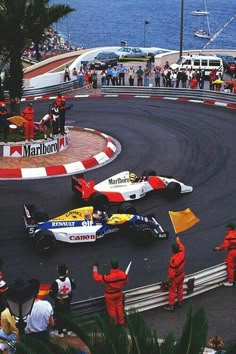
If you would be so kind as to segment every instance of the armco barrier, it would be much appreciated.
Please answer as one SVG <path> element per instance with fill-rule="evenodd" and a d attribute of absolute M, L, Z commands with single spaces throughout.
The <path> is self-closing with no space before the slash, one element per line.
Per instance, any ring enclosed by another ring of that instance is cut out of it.
<path fill-rule="evenodd" d="M 66 92 L 71 91 L 74 89 L 80 88 L 79 87 L 79 81 L 77 80 L 70 80 L 70 81 L 56 85 L 40 88 L 24 89 L 23 95 L 22 98 L 31 97 L 35 97 L 46 96 L 51 94 L 55 94 L 59 92 Z M 4 94 L 5 98 L 9 98 L 9 94 L 8 91 L 5 91 Z"/>
<path fill-rule="evenodd" d="M 223 282 L 227 280 L 226 263 L 220 264 L 198 272 L 187 275 L 184 281 L 184 300 L 193 297 L 221 286 Z M 168 303 L 168 292 L 161 289 L 162 282 L 157 283 L 129 290 L 124 292 L 125 311 L 128 311 L 132 309 L 136 309 L 136 311 L 141 312 L 162 306 Z M 89 320 L 94 315 L 103 313 L 105 309 L 104 296 L 99 297 L 72 303 L 72 310 L 74 314 Z"/>
<path fill-rule="evenodd" d="M 187 88 L 186 89 L 180 88 L 153 87 L 126 86 L 112 86 L 102 86 L 101 93 L 107 95 L 122 95 L 143 96 L 164 97 L 182 99 L 180 98 L 187 99 L 203 101 L 209 100 L 231 104 L 236 104 L 236 95 L 234 94 L 209 90 L 199 90 L 201 89 L 194 90 Z"/>

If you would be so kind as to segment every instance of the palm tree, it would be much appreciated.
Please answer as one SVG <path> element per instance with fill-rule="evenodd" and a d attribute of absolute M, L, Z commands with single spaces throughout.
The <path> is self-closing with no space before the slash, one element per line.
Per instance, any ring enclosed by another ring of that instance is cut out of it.
<path fill-rule="evenodd" d="M 19 113 L 19 101 L 23 93 L 23 67 L 21 59 L 23 51 L 27 46 L 31 40 L 38 44 L 43 37 L 46 29 L 55 23 L 59 20 L 75 10 L 68 5 L 61 4 L 49 6 L 49 0 L 19 0 L 15 1 L 9 0 L 0 0 L 0 39 L 1 47 L 4 51 L 4 58 L 9 64 L 9 69 L 8 86 L 11 104 L 11 110 L 15 113 Z"/>
<path fill-rule="evenodd" d="M 126 314 L 126 326 L 114 325 L 108 316 L 97 316 L 93 322 L 87 328 L 80 318 L 65 317 L 64 319 L 69 327 L 85 342 L 92 353 L 101 354 L 174 354 L 202 354 L 207 342 L 208 328 L 207 319 L 205 311 L 201 308 L 194 314 L 192 314 L 192 303 L 188 302 L 186 320 L 180 338 L 176 338 L 173 332 L 168 333 L 164 340 L 159 342 L 156 330 L 149 327 L 144 320 L 142 314 L 134 312 Z"/>

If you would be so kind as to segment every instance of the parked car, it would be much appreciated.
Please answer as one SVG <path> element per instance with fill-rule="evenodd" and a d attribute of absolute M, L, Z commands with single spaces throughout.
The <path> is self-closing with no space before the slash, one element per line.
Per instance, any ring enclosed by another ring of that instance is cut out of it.
<path fill-rule="evenodd" d="M 96 69 L 99 70 L 107 69 L 108 66 L 116 66 L 118 62 L 119 56 L 119 55 L 115 54 L 117 53 L 106 51 L 98 53 L 95 57 L 93 62 L 88 63 Z"/>
<path fill-rule="evenodd" d="M 232 70 L 230 69 L 230 65 L 233 64 L 234 64 L 236 68 L 236 58 L 232 56 L 228 55 L 223 55 L 217 54 L 217 56 L 221 58 L 223 62 L 224 70 L 225 73 L 232 74 Z"/>
<path fill-rule="evenodd" d="M 116 52 L 119 56 L 121 58 L 146 58 L 147 56 L 148 55 L 139 48 L 135 47 L 120 47 Z"/>

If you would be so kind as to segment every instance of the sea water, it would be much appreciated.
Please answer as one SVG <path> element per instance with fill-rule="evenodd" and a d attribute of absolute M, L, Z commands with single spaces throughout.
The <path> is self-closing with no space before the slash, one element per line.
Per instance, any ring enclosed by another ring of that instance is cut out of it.
<path fill-rule="evenodd" d="M 90 48 L 102 46 L 119 46 L 121 41 L 127 41 L 128 46 L 151 47 L 157 47 L 178 50 L 180 45 L 180 22 L 181 5 L 183 1 L 183 49 L 201 49 L 207 44 L 208 40 L 196 37 L 192 34 L 194 29 L 207 29 L 207 20 L 205 16 L 192 16 L 191 12 L 195 10 L 204 10 L 204 0 L 89 0 L 51 0 L 49 4 L 62 3 L 66 3 L 77 10 L 66 18 L 60 21 L 56 26 L 57 31 L 67 40 L 72 44 L 80 47 Z M 206 5 L 209 12 L 209 21 L 211 33 L 214 34 L 220 30 L 236 13 L 236 0 L 206 0 Z M 236 17 L 221 33 L 217 38 L 208 45 L 208 49 L 236 49 Z M 145 21 L 150 22 L 145 25 Z"/>

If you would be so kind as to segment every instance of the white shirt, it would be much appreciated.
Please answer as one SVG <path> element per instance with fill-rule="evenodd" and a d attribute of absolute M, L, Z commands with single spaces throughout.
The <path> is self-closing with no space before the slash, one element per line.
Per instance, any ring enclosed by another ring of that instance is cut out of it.
<path fill-rule="evenodd" d="M 51 304 L 46 300 L 36 300 L 33 305 L 32 310 L 30 314 L 27 318 L 26 320 L 26 324 L 25 333 L 28 334 L 34 332 L 41 332 L 47 330 L 50 317 L 53 315 L 53 309 Z"/>

